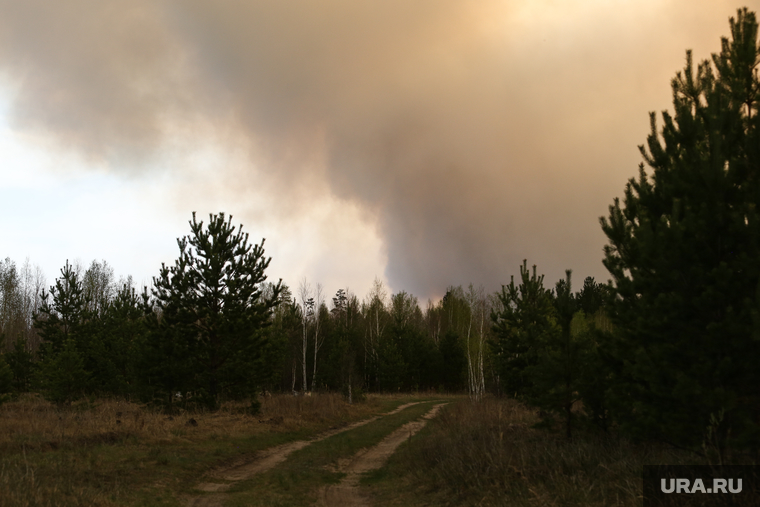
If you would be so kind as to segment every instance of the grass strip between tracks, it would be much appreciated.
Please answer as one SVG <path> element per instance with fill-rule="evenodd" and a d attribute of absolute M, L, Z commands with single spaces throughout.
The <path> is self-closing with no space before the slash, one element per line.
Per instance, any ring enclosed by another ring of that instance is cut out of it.
<path fill-rule="evenodd" d="M 349 460 L 362 449 L 376 445 L 385 437 L 407 422 L 417 419 L 429 411 L 436 401 L 428 401 L 410 407 L 396 414 L 386 416 L 364 426 L 336 435 L 295 452 L 283 463 L 272 470 L 236 484 L 230 490 L 226 505 L 235 506 L 280 506 L 309 505 L 316 502 L 319 488 L 327 484 L 337 484 L 346 474 L 335 471 L 341 460 Z"/>

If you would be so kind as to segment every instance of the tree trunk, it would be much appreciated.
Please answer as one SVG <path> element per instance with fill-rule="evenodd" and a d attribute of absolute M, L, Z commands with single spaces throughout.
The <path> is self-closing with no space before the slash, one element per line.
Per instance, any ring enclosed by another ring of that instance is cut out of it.
<path fill-rule="evenodd" d="M 311 388 L 313 392 L 316 388 L 317 372 L 317 357 L 318 351 L 321 346 L 319 338 L 320 311 L 322 303 L 322 288 L 321 284 L 317 284 L 316 292 L 315 311 L 314 316 L 315 320 L 314 351 L 313 374 Z"/>
<path fill-rule="evenodd" d="M 317 370 L 317 355 L 319 347 L 319 341 L 318 343 L 319 335 L 319 326 L 318 315 L 317 318 L 315 331 L 314 340 L 314 354 L 313 369 L 312 382 L 311 387 L 313 392 L 316 388 Z"/>
<path fill-rule="evenodd" d="M 303 347 L 302 360 L 303 382 L 303 392 L 305 393 L 307 390 L 307 347 L 308 343 L 307 338 L 307 330 L 306 321 L 304 318 L 303 325 Z"/>

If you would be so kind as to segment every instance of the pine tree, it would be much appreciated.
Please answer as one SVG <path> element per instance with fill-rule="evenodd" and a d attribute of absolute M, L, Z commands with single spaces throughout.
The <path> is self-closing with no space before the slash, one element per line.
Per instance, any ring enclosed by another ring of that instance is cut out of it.
<path fill-rule="evenodd" d="M 468 300 L 468 296 L 461 286 L 449 286 L 436 311 L 440 315 L 439 328 L 435 331 L 440 335 L 439 349 L 442 356 L 444 372 L 443 384 L 445 389 L 449 391 L 458 391 L 466 388 L 472 395 L 471 354 L 468 356 L 469 339 L 472 333 L 473 315 L 471 303 L 475 303 L 474 298 Z"/>
<path fill-rule="evenodd" d="M 137 370 L 138 358 L 145 334 L 145 323 L 139 297 L 130 283 L 126 283 L 116 293 L 114 297 L 100 302 L 100 306 L 98 319 L 91 323 L 90 338 L 86 353 L 88 368 L 92 373 L 92 385 L 95 390 L 113 395 L 126 396 L 133 393 L 139 381 Z"/>
<path fill-rule="evenodd" d="M 52 401 L 67 404 L 82 395 L 89 387 L 88 383 L 90 375 L 86 367 L 83 351 L 90 353 L 88 345 L 90 340 L 89 329 L 91 315 L 87 309 L 88 300 L 85 295 L 79 273 L 67 260 L 65 265 L 50 292 L 42 294 L 42 303 L 38 313 L 34 315 L 34 324 L 43 340 L 38 352 L 40 359 L 35 379 L 44 396 Z M 52 302 L 48 299 L 52 295 Z"/>
<path fill-rule="evenodd" d="M 440 340 L 439 347 L 442 363 L 442 383 L 445 390 L 449 392 L 458 392 L 462 390 L 466 387 L 465 376 L 467 363 L 467 359 L 459 337 L 453 329 L 449 329 Z"/>
<path fill-rule="evenodd" d="M 555 326 L 550 327 L 535 346 L 538 350 L 536 364 L 528 367 L 527 373 L 534 385 L 527 398 L 528 402 L 546 410 L 549 414 L 558 413 L 564 420 L 566 437 L 571 438 L 574 418 L 573 407 L 580 399 L 580 392 L 589 355 L 590 341 L 587 331 L 579 332 L 577 313 L 578 301 L 572 292 L 571 281 L 571 271 L 567 270 L 565 279 L 556 284 L 553 301 Z"/>
<path fill-rule="evenodd" d="M 17 393 L 26 392 L 30 389 L 34 365 L 33 354 L 27 350 L 27 340 L 21 335 L 19 335 L 13 345 L 13 349 L 5 354 L 6 360 L 12 372 L 13 378 L 13 388 Z"/>
<path fill-rule="evenodd" d="M 69 338 L 64 341 L 56 353 L 46 356 L 40 364 L 37 373 L 37 383 L 44 397 L 55 403 L 68 405 L 82 396 L 88 384 L 89 374 L 85 369 L 83 360 L 73 339 Z"/>
<path fill-rule="evenodd" d="M 584 281 L 583 287 L 577 296 L 577 309 L 583 311 L 586 316 L 590 317 L 596 314 L 604 305 L 607 295 L 606 286 L 596 282 L 593 277 L 587 277 Z"/>
<path fill-rule="evenodd" d="M 266 346 L 262 353 L 264 357 L 262 369 L 258 371 L 258 377 L 256 381 L 264 390 L 271 391 L 283 388 L 287 381 L 282 380 L 286 374 L 289 378 L 290 369 L 286 363 L 287 354 L 290 340 L 290 336 L 294 328 L 298 330 L 300 322 L 299 316 L 294 313 L 290 305 L 292 299 L 292 295 L 288 286 L 283 283 L 278 298 L 278 303 L 273 313 L 271 324 L 266 330 Z M 277 285 L 267 281 L 262 295 L 264 299 L 269 299 Z"/>
<path fill-rule="evenodd" d="M 362 337 L 356 323 L 359 310 L 357 297 L 348 294 L 344 289 L 339 289 L 333 299 L 333 307 L 329 324 L 325 330 L 326 337 L 323 355 L 325 359 L 321 368 L 321 377 L 329 388 L 341 391 L 348 398 L 352 401 L 361 397 L 362 380 L 363 376 L 360 368 L 359 351 L 363 350 Z"/>
<path fill-rule="evenodd" d="M 611 207 L 609 219 L 600 219 L 608 240 L 604 262 L 614 281 L 608 304 L 616 331 L 612 355 L 621 370 L 614 391 L 620 425 L 634 434 L 693 448 L 700 446 L 712 418 L 724 414 L 718 432 L 721 445 L 760 448 L 760 396 L 756 390 L 760 382 L 760 333 L 757 317 L 760 306 L 760 146 L 757 96 L 760 91 L 757 69 L 760 62 L 755 14 L 742 8 L 730 22 L 732 40 L 722 39 L 721 52 L 699 65 L 695 77 L 690 50 L 686 53 L 686 67 L 672 81 L 674 114 L 662 112 L 663 128 L 658 134 L 655 113 L 651 113 L 651 132 L 640 150 L 651 174 L 640 165 L 638 179 L 629 180 L 622 207 L 617 198 Z"/>
<path fill-rule="evenodd" d="M 527 261 L 520 267 L 521 283 L 516 285 L 513 276 L 509 285 L 503 286 L 501 292 L 496 294 L 502 307 L 492 312 L 493 330 L 495 337 L 491 342 L 492 350 L 499 364 L 501 381 L 504 391 L 521 399 L 532 400 L 536 389 L 536 383 L 533 370 L 546 347 L 559 333 L 551 291 L 543 287 L 543 275 L 537 277 L 535 265 L 531 274 L 527 267 Z"/>
<path fill-rule="evenodd" d="M 57 353 L 67 340 L 76 338 L 78 332 L 82 329 L 87 317 L 87 303 L 81 281 L 77 272 L 67 259 L 65 266 L 61 270 L 61 277 L 56 279 L 56 286 L 50 287 L 50 293 L 42 292 L 42 303 L 38 313 L 34 314 L 34 324 L 44 342 L 39 353 L 43 356 Z M 51 295 L 53 300 L 48 300 Z"/>
<path fill-rule="evenodd" d="M 13 388 L 13 373 L 4 356 L 5 355 L 0 355 L 0 404 L 10 399 Z"/>
<path fill-rule="evenodd" d="M 407 366 L 404 361 L 400 345 L 395 336 L 387 335 L 382 337 L 378 346 L 378 389 L 387 392 L 396 392 L 400 390 L 403 385 Z"/>
<path fill-rule="evenodd" d="M 181 372 L 180 378 L 160 378 L 164 388 L 194 393 L 197 400 L 207 407 L 217 407 L 221 393 L 235 397 L 255 395 L 256 370 L 262 367 L 262 353 L 265 337 L 261 330 L 270 323 L 271 311 L 279 300 L 281 282 L 275 286 L 267 297 L 262 297 L 264 273 L 271 259 L 264 257 L 263 243 L 254 246 L 248 243 L 248 234 L 231 225 L 231 216 L 225 221 L 225 214 L 210 215 L 207 228 L 197 221 L 194 213 L 190 225 L 192 234 L 178 240 L 180 255 L 173 267 L 163 265 L 159 277 L 154 278 L 153 296 L 160 315 L 155 339 L 159 340 L 164 359 L 173 364 L 169 369 Z"/>

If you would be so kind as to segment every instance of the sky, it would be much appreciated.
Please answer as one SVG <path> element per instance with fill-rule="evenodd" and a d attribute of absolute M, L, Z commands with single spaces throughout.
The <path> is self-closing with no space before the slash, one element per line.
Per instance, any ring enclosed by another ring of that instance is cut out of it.
<path fill-rule="evenodd" d="M 347 287 L 362 298 L 378 277 L 393 292 L 408 291 L 422 300 L 441 298 L 448 286 L 474 284 L 492 291 L 509 282 L 525 258 L 552 285 L 571 269 L 576 290 L 587 275 L 605 282 L 609 277 L 602 263 L 605 237 L 598 222 L 642 162 L 638 149 L 649 132 L 649 112 L 671 109 L 670 81 L 684 66 L 687 48 L 699 62 L 720 50 L 720 37 L 730 35 L 728 20 L 742 5 L 758 12 L 760 1 L 738 4 L 721 0 L 380 0 L 213 0 L 69 0 L 65 2 L 0 0 L 0 257 L 40 265 L 50 285 L 67 259 L 86 265 L 95 259 L 108 261 L 118 276 L 132 275 L 138 285 L 149 284 L 163 263 L 172 264 L 178 255 L 177 238 L 188 234 L 192 211 L 206 221 L 210 213 L 226 212 L 257 244 L 264 237 L 269 281 L 322 283 L 328 295 Z"/>

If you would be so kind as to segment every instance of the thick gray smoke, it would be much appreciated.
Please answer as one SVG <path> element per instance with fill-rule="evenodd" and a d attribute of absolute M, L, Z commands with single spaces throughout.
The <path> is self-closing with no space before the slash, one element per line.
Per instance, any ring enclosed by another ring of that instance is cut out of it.
<path fill-rule="evenodd" d="M 215 126 L 214 135 L 222 146 L 230 139 L 245 139 L 252 169 L 237 173 L 229 194 L 239 200 L 263 178 L 275 187 L 285 209 L 308 213 L 308 194 L 293 185 L 317 165 L 333 197 L 357 204 L 375 218 L 388 254 L 387 278 L 394 290 L 405 289 L 423 297 L 441 295 L 447 284 L 484 283 L 490 290 L 507 281 L 525 257 L 553 282 L 569 267 L 580 277 L 608 278 L 601 262 L 604 239 L 597 221 L 639 164 L 636 146 L 644 141 L 648 126 L 647 111 L 669 107 L 669 79 L 682 65 L 685 48 L 693 48 L 700 59 L 717 50 L 736 6 L 727 2 L 588 2 L 562 7 L 557 2 L 433 0 L 212 1 L 82 0 L 62 2 L 0 0 L 0 64 L 14 93 L 12 125 L 46 142 L 129 171 L 139 171 L 177 132 L 201 123 Z"/>

